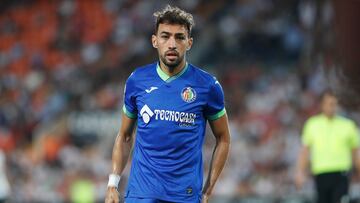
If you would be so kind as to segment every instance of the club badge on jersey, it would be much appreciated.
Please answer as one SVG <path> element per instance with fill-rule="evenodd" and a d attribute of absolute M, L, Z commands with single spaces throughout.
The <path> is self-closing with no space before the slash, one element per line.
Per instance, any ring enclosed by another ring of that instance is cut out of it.
<path fill-rule="evenodd" d="M 185 102 L 190 103 L 196 100 L 196 91 L 192 88 L 190 87 L 186 87 L 182 90 L 181 95 L 182 98 Z"/>

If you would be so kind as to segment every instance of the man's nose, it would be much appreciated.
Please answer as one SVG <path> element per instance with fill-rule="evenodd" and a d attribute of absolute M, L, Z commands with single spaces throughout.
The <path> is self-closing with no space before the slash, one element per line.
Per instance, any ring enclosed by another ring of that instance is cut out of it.
<path fill-rule="evenodd" d="M 168 40 L 168 45 L 169 49 L 175 49 L 176 47 L 176 42 L 174 37 L 170 37 L 169 42 Z"/>

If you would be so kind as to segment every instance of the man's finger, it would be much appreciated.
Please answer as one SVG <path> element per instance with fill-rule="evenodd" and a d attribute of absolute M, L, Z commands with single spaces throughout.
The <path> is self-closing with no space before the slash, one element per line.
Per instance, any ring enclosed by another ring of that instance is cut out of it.
<path fill-rule="evenodd" d="M 203 195 L 202 202 L 203 203 L 208 203 L 208 196 L 207 195 Z"/>

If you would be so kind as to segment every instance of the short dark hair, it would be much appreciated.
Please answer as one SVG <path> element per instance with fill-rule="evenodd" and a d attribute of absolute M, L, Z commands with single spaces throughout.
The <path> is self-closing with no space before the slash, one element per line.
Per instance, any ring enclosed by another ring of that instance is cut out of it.
<path fill-rule="evenodd" d="M 192 14 L 188 13 L 181 9 L 177 7 L 173 7 L 169 5 L 167 5 L 163 10 L 159 11 L 158 11 L 153 14 L 155 18 L 155 34 L 157 33 L 159 25 L 164 23 L 169 24 L 173 24 L 184 25 L 186 28 L 188 32 L 188 36 L 192 35 L 191 34 L 192 28 L 195 25 L 194 20 Z"/>
<path fill-rule="evenodd" d="M 331 96 L 337 98 L 337 96 L 333 90 L 331 89 L 326 89 L 321 93 L 320 98 L 320 100 L 323 101 L 326 95 L 327 96 Z"/>

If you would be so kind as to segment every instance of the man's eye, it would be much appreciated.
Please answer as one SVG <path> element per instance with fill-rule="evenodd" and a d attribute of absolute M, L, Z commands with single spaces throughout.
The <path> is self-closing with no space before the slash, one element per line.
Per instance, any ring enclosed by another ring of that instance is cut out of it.
<path fill-rule="evenodd" d="M 181 40 L 185 40 L 185 37 L 183 36 L 178 36 L 177 39 Z"/>
<path fill-rule="evenodd" d="M 162 36 L 161 37 L 161 38 L 166 39 L 170 38 L 168 37 L 170 36 L 164 35 Z"/>

